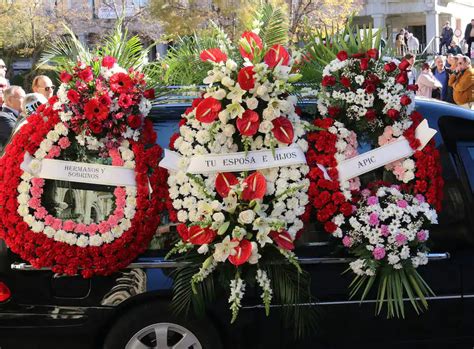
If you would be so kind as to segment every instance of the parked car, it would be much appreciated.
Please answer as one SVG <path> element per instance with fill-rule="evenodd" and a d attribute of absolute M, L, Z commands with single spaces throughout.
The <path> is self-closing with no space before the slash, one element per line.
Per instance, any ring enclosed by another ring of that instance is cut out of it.
<path fill-rule="evenodd" d="M 0 349 L 18 348 L 195 348 L 336 348 L 381 346 L 419 348 L 425 345 L 431 348 L 460 347 L 473 348 L 474 341 L 474 112 L 439 101 L 416 99 L 416 107 L 428 120 L 431 127 L 439 130 L 435 140 L 441 152 L 445 183 L 444 210 L 440 217 L 440 223 L 432 233 L 432 251 L 429 264 L 419 270 L 437 295 L 429 299 L 430 310 L 418 316 L 407 301 L 406 319 L 388 319 L 375 315 L 374 299 L 361 302 L 348 299 L 349 274 L 342 275 L 350 258 L 335 252 L 327 235 L 309 228 L 296 251 L 303 266 L 311 275 L 311 287 L 315 302 L 301 305 L 315 307 L 319 314 L 319 328 L 310 336 L 297 342 L 292 339 L 291 326 L 283 324 L 280 315 L 281 307 L 276 304 L 272 308 L 270 317 L 266 317 L 257 297 L 246 302 L 236 324 L 230 325 L 226 297 L 221 297 L 208 309 L 204 318 L 176 316 L 169 309 L 172 282 L 168 272 L 177 266 L 177 262 L 164 260 L 165 250 L 151 250 L 141 256 L 125 270 L 108 277 L 94 277 L 86 280 L 79 276 L 56 275 L 49 270 L 36 270 L 3 247 L 0 252 Z M 151 116 L 158 134 L 158 144 L 167 148 L 170 136 L 178 130 L 178 118 L 190 104 L 190 99 L 180 98 L 166 98 L 153 106 Z M 314 107 L 311 103 L 303 103 L 303 109 Z"/>

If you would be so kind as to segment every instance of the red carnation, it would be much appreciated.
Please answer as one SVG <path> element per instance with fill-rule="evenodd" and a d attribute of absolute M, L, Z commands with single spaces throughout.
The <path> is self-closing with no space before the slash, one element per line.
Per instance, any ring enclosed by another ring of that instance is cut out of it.
<path fill-rule="evenodd" d="M 411 64 L 405 59 L 403 59 L 399 65 L 398 66 L 398 67 L 400 70 L 405 71 L 409 68 Z"/>
<path fill-rule="evenodd" d="M 174 133 L 170 138 L 169 144 L 169 148 L 172 150 L 175 150 L 175 148 L 174 144 L 176 140 L 177 139 L 181 136 L 180 135 L 179 133 Z"/>
<path fill-rule="evenodd" d="M 228 257 L 229 262 L 236 266 L 242 265 L 243 264 L 248 261 L 252 254 L 252 245 L 250 241 L 246 239 L 241 240 L 239 244 L 235 249 L 235 254 Z M 231 240 L 234 242 L 239 241 L 236 239 Z"/>
<path fill-rule="evenodd" d="M 241 69 L 238 74 L 238 82 L 240 86 L 243 90 L 247 90 L 247 91 L 255 87 L 255 81 L 254 77 L 255 73 L 253 69 L 253 66 L 249 66 Z"/>
<path fill-rule="evenodd" d="M 66 71 L 62 71 L 60 74 L 60 78 L 61 82 L 65 83 L 69 83 L 72 79 L 73 78 L 71 74 L 67 73 Z"/>
<path fill-rule="evenodd" d="M 340 79 L 341 84 L 347 88 L 350 88 L 351 84 L 351 80 L 348 77 L 342 76 Z"/>
<path fill-rule="evenodd" d="M 385 72 L 389 73 L 394 71 L 397 67 L 395 63 L 393 62 L 389 62 L 391 63 L 386 63 L 384 66 L 384 68 Z"/>
<path fill-rule="evenodd" d="M 153 128 L 153 122 L 149 119 L 145 119 L 144 127 L 142 135 L 143 135 L 143 138 L 146 144 L 155 144 L 157 139 L 157 135 Z"/>
<path fill-rule="evenodd" d="M 324 226 L 325 231 L 332 234 L 333 233 L 337 230 L 337 226 L 334 222 L 330 221 L 329 221 L 325 223 Z"/>
<path fill-rule="evenodd" d="M 404 85 L 408 83 L 408 76 L 406 71 L 402 71 L 396 76 L 395 81 L 400 84 Z"/>
<path fill-rule="evenodd" d="M 200 59 L 204 62 L 210 61 L 215 63 L 224 62 L 227 60 L 227 55 L 224 53 L 218 48 L 211 48 L 205 50 L 201 52 L 200 57 Z"/>
<path fill-rule="evenodd" d="M 133 82 L 129 75 L 125 73 L 121 72 L 120 72 L 111 76 L 111 77 L 109 81 L 111 90 L 116 93 L 127 93 L 132 86 L 133 86 Z"/>
<path fill-rule="evenodd" d="M 257 171 L 245 178 L 244 183 L 245 187 L 241 195 L 242 200 L 249 201 L 256 199 L 262 199 L 266 192 L 266 180 L 263 174 Z"/>
<path fill-rule="evenodd" d="M 71 103 L 75 104 L 79 103 L 80 99 L 80 95 L 76 90 L 70 89 L 67 93 L 67 97 Z"/>
<path fill-rule="evenodd" d="M 389 109 L 387 112 L 388 117 L 393 120 L 397 120 L 399 117 L 399 111 L 398 111 L 395 109 Z"/>
<path fill-rule="evenodd" d="M 418 91 L 419 86 L 416 84 L 411 84 L 407 86 L 407 90 L 416 92 L 417 91 Z"/>
<path fill-rule="evenodd" d="M 322 80 L 322 86 L 334 86 L 336 83 L 336 78 L 332 76 L 326 75 L 328 76 L 324 76 Z"/>
<path fill-rule="evenodd" d="M 412 101 L 409 96 L 405 95 L 403 95 L 400 99 L 400 101 L 401 105 L 405 106 L 409 105 Z"/>
<path fill-rule="evenodd" d="M 376 86 L 373 84 L 367 84 L 366 89 L 365 87 L 365 92 L 369 94 L 371 94 L 375 92 L 376 90 Z"/>
<path fill-rule="evenodd" d="M 134 102 L 130 95 L 123 93 L 121 94 L 120 94 L 118 102 L 119 106 L 126 109 L 127 108 L 128 108 L 134 104 Z"/>
<path fill-rule="evenodd" d="M 336 56 L 339 61 L 344 61 L 348 59 L 348 53 L 345 51 L 339 51 Z"/>
<path fill-rule="evenodd" d="M 367 51 L 367 56 L 372 59 L 377 60 L 379 55 L 379 51 L 377 49 L 373 48 Z"/>
<path fill-rule="evenodd" d="M 243 58 L 249 58 L 247 59 L 252 60 L 254 59 L 255 51 L 256 49 L 261 50 L 263 49 L 263 43 L 261 38 L 256 34 L 252 32 L 247 31 L 242 34 L 240 41 L 241 43 L 239 47 L 240 54 L 241 54 Z M 242 41 L 245 41 L 243 45 Z"/>
<path fill-rule="evenodd" d="M 264 57 L 264 61 L 268 66 L 269 68 L 273 68 L 277 66 L 278 65 L 287 66 L 289 62 L 290 57 L 288 51 L 282 46 L 278 44 L 277 45 L 273 45 L 265 55 Z"/>
<path fill-rule="evenodd" d="M 80 79 L 87 83 L 93 80 L 93 75 L 92 70 L 90 66 L 88 66 L 83 70 L 82 70 L 77 74 Z"/>
<path fill-rule="evenodd" d="M 222 198 L 224 198 L 228 196 L 230 190 L 230 186 L 236 185 L 239 181 L 236 176 L 231 173 L 226 172 L 228 173 L 218 173 L 216 178 L 215 183 L 216 190 Z"/>
<path fill-rule="evenodd" d="M 140 127 L 142 123 L 142 120 L 140 116 L 138 115 L 133 114 L 133 115 L 128 116 L 127 120 L 127 124 L 133 129 L 136 129 Z"/>
<path fill-rule="evenodd" d="M 290 144 L 293 142 L 294 132 L 292 123 L 286 117 L 280 116 L 272 121 L 273 127 L 272 132 L 276 139 L 281 142 L 286 144 Z"/>
<path fill-rule="evenodd" d="M 328 112 L 329 116 L 334 117 L 332 118 L 336 118 L 340 112 L 342 110 L 338 107 L 337 107 L 332 106 L 328 107 Z"/>
<path fill-rule="evenodd" d="M 108 108 L 105 107 L 99 103 L 98 99 L 94 98 L 93 98 L 86 103 L 84 107 L 84 114 L 89 121 L 96 120 L 102 121 L 108 118 Z"/>
<path fill-rule="evenodd" d="M 360 69 L 363 71 L 367 70 L 369 67 L 369 59 L 367 58 L 361 58 L 360 61 Z"/>
<path fill-rule="evenodd" d="M 110 56 L 105 56 L 102 60 L 102 66 L 106 68 L 111 69 L 116 62 L 116 59 L 114 57 Z"/>
<path fill-rule="evenodd" d="M 250 110 L 246 110 L 242 115 L 242 116 L 237 118 L 236 124 L 238 129 L 242 136 L 253 136 L 258 130 L 260 123 L 259 116 L 257 112 Z"/>
<path fill-rule="evenodd" d="M 196 109 L 196 119 L 201 122 L 206 123 L 211 123 L 217 119 L 218 115 L 222 108 L 221 103 L 217 100 L 211 97 L 208 97 L 200 102 Z"/>
<path fill-rule="evenodd" d="M 279 232 L 275 231 L 271 231 L 268 236 L 281 248 L 287 250 L 292 250 L 294 249 L 294 245 L 293 240 L 291 236 L 286 230 L 283 230 Z"/>
<path fill-rule="evenodd" d="M 369 122 L 375 120 L 377 116 L 376 110 L 374 109 L 370 109 L 366 111 L 365 117 Z"/>
<path fill-rule="evenodd" d="M 212 242 L 216 236 L 217 235 L 215 231 L 209 228 L 203 228 L 199 226 L 193 226 L 189 228 L 188 233 L 188 241 L 195 245 L 199 245 L 208 244 Z"/>
<path fill-rule="evenodd" d="M 155 99 L 155 90 L 153 89 L 148 89 L 144 91 L 144 97 L 151 100 Z"/>

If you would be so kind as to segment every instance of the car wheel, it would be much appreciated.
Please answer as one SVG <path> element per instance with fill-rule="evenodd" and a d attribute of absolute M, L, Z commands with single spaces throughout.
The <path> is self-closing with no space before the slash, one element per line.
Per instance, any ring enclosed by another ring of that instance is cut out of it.
<path fill-rule="evenodd" d="M 117 349 L 121 348 L 130 349 L 205 349 L 209 348 L 214 349 L 218 349 L 222 348 L 218 334 L 211 322 L 207 319 L 200 318 L 199 321 L 180 318 L 172 315 L 168 310 L 168 305 L 164 303 L 143 304 L 127 312 L 120 317 L 107 335 L 104 346 L 105 349 Z"/>

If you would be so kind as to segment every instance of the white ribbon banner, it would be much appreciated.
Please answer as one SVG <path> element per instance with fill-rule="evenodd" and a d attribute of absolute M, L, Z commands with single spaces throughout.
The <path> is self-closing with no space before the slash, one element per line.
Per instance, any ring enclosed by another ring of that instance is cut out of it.
<path fill-rule="evenodd" d="M 186 172 L 192 174 L 205 174 L 217 172 L 233 172 L 250 171 L 269 168 L 288 166 L 302 164 L 306 163 L 305 155 L 299 146 L 294 145 L 288 147 L 275 149 L 275 155 L 269 150 L 264 150 L 221 154 L 212 154 L 196 156 L 192 157 Z M 179 171 L 178 161 L 182 158 L 178 153 L 165 149 L 165 155 L 159 166 L 172 171 Z"/>
<path fill-rule="evenodd" d="M 86 183 L 103 185 L 118 186 L 136 186 L 135 175 L 135 170 L 121 167 L 77 162 L 49 159 L 37 160 L 32 157 L 29 153 L 25 153 L 24 160 L 20 166 L 25 171 L 36 177 L 48 179 L 60 180 L 72 182 Z"/>
<path fill-rule="evenodd" d="M 415 152 L 410 146 L 408 140 L 402 136 L 393 142 L 341 162 L 338 166 L 339 178 L 340 181 L 345 181 L 376 169 L 390 163 L 410 156 Z M 436 133 L 436 130 L 429 128 L 427 121 L 423 120 L 415 130 L 415 135 L 419 140 L 421 144 L 418 150 L 423 149 L 426 145 Z"/>

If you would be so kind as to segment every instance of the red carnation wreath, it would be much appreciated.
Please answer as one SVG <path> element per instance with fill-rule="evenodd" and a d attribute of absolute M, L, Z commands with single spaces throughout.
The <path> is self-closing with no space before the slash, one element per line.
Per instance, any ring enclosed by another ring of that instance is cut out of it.
<path fill-rule="evenodd" d="M 50 99 L 48 103 L 39 107 L 36 113 L 28 118 L 28 122 L 17 131 L 0 162 L 0 236 L 12 250 L 37 268 L 50 267 L 57 273 L 73 275 L 79 272 L 85 277 L 110 274 L 125 267 L 147 248 L 160 222 L 160 214 L 169 204 L 167 185 L 167 171 L 157 166 L 162 153 L 161 148 L 155 144 L 156 136 L 150 121 L 144 119 L 149 110 L 146 97 L 153 98 L 151 90 L 143 91 L 145 85 L 143 75 L 131 70 L 125 74 L 112 57 L 105 57 L 99 72 L 79 63 L 72 75 L 65 72 L 61 74 L 62 83 L 58 96 Z M 113 192 L 113 203 L 108 215 L 101 220 L 92 222 L 78 221 L 71 217 L 62 219 L 43 203 L 46 191 L 45 180 L 21 169 L 23 161 L 33 154 L 30 170 L 43 159 L 53 159 L 70 160 L 71 153 L 78 160 L 133 169 L 135 176 L 135 186 L 116 186 Z M 113 93 L 109 93 L 107 82 Z"/>

